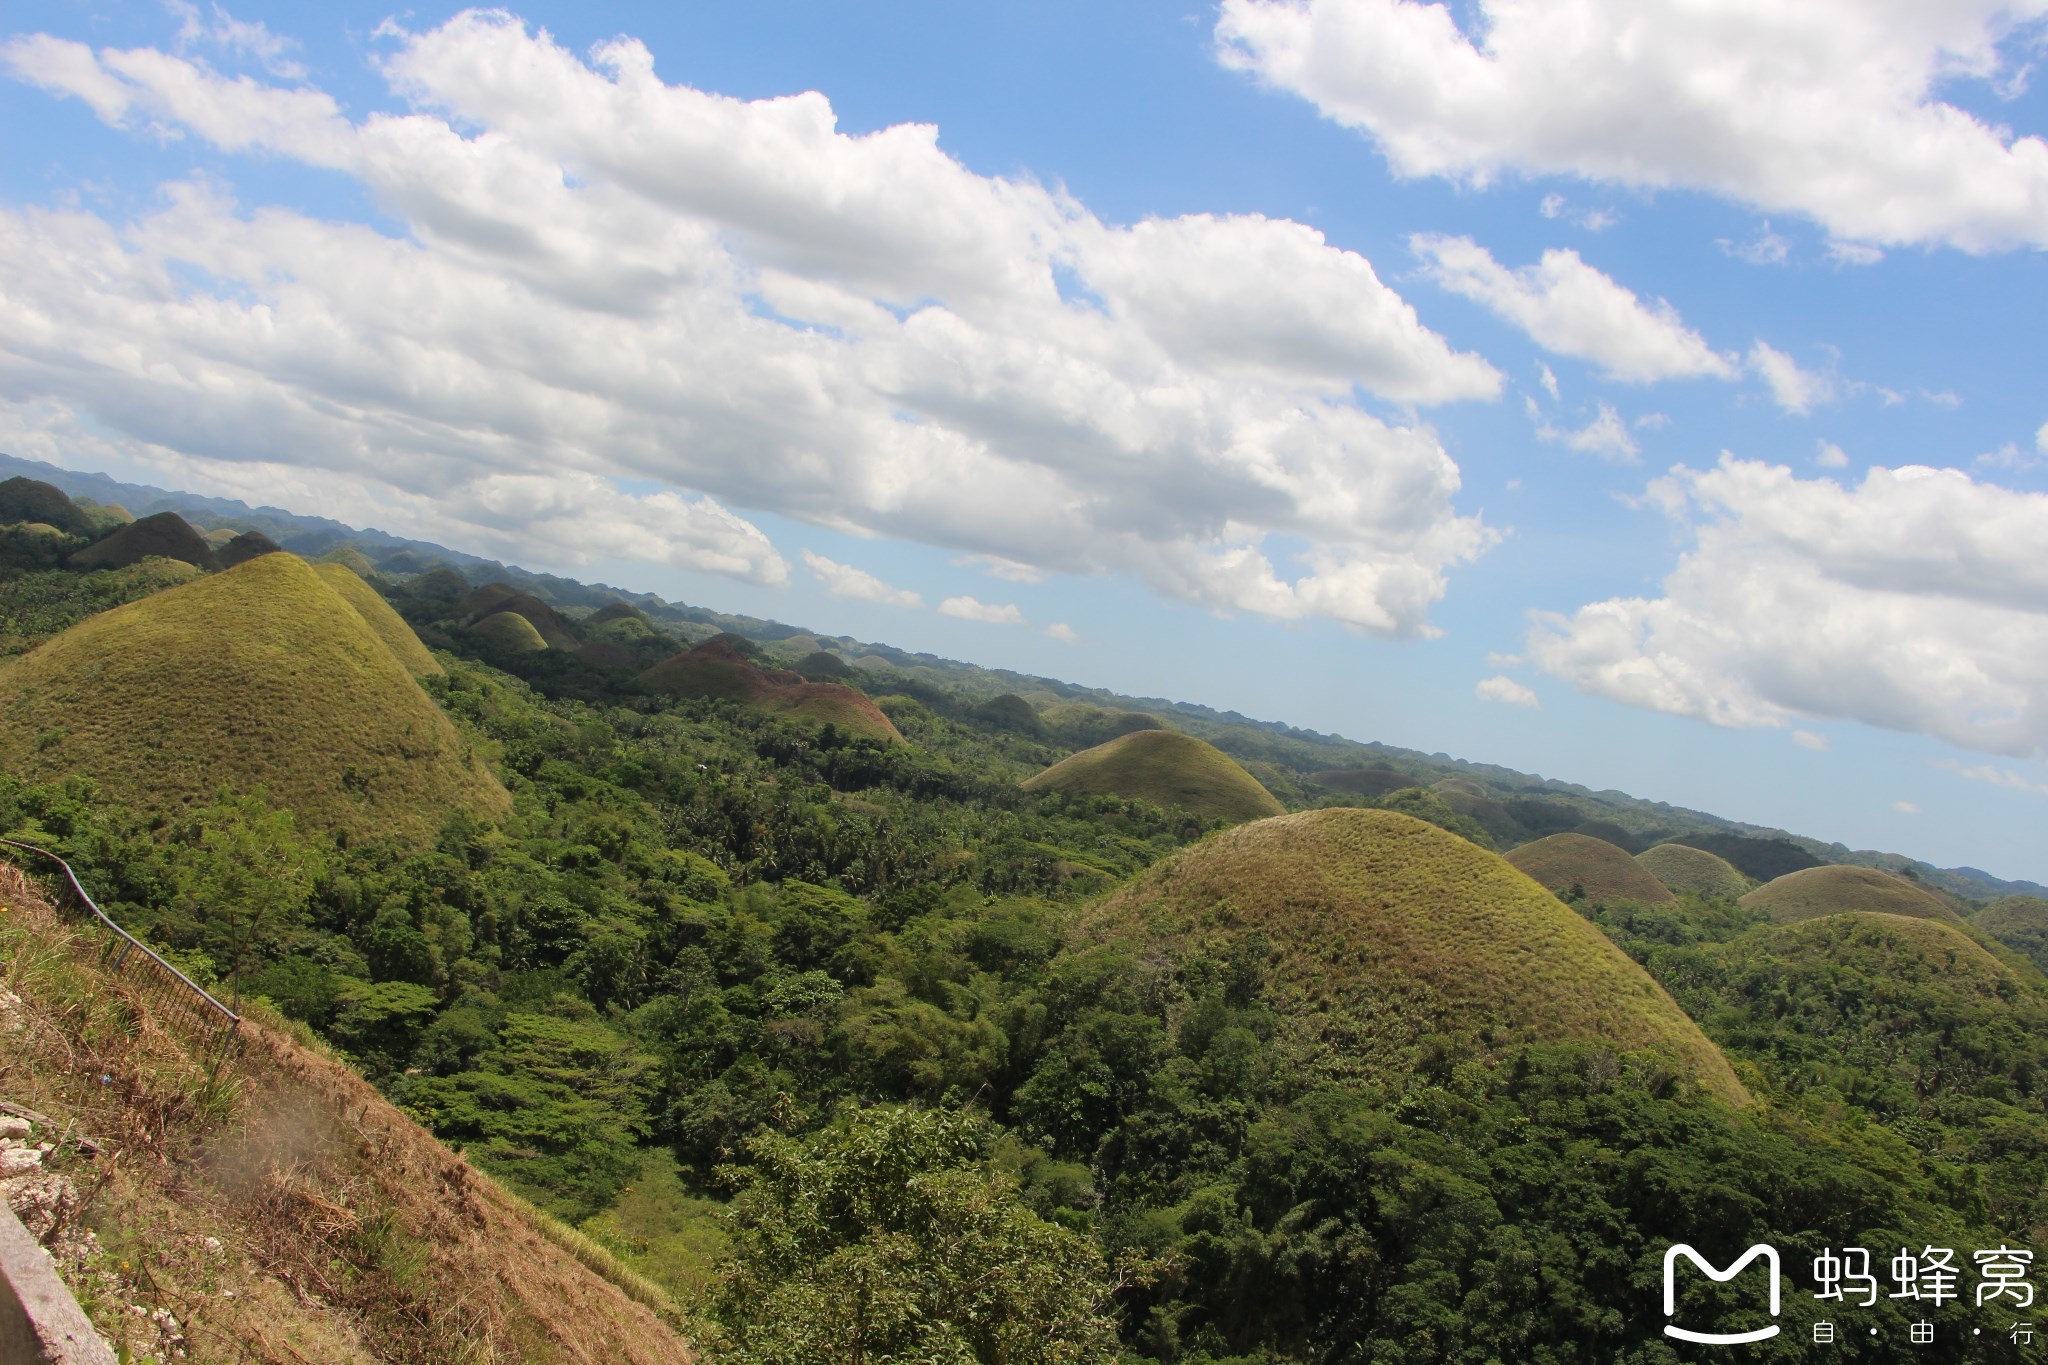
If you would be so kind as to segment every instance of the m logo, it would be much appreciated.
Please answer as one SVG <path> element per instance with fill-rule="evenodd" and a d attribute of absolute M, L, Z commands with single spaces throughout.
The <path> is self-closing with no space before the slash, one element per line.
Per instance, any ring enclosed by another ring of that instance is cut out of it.
<path fill-rule="evenodd" d="M 1675 1316 L 1676 1296 L 1674 1269 L 1679 1256 L 1687 1257 L 1711 1280 L 1722 1283 L 1731 1280 L 1753 1261 L 1763 1258 L 1769 1278 L 1769 1314 L 1775 1318 L 1780 1311 L 1779 1257 L 1775 1249 L 1767 1244 L 1754 1244 L 1725 1270 L 1717 1269 L 1688 1244 L 1675 1244 L 1666 1251 L 1663 1262 L 1663 1305 L 1667 1318 Z M 1729 1333 L 1706 1333 L 1694 1331 L 1666 1323 L 1664 1334 L 1674 1339 L 1703 1344 L 1741 1344 L 1758 1342 L 1778 1335 L 1781 1327 L 1774 1325 L 1745 1332 Z"/>

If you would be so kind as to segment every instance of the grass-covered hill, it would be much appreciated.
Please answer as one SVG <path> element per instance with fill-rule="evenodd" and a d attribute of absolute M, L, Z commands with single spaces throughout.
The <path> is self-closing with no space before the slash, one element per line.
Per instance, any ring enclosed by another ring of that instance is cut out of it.
<path fill-rule="evenodd" d="M 13 868 L 0 864 L 0 1024 L 7 1037 L 6 1098 L 41 1119 L 33 1136 L 54 1144 L 22 1206 L 101 1333 L 126 1361 L 233 1361 L 256 1365 L 350 1365 L 373 1361 L 506 1361 L 688 1365 L 693 1351 L 674 1326 L 667 1298 L 598 1248 L 455 1156 L 310 1035 L 261 1005 L 245 1005 L 240 1047 L 221 1085 L 205 1085 L 210 1059 L 202 1042 L 180 1031 L 164 997 L 137 995 L 132 980 L 105 972 L 99 931 L 68 926 Z"/>
<path fill-rule="evenodd" d="M 1739 1104 L 1747 1095 L 1718 1051 L 1655 982 L 1593 926 L 1497 857 L 1443 830 L 1395 812 L 1338 808 L 1262 820 L 1234 828 L 1170 857 L 1082 917 L 1083 938 L 1183 956 L 1226 956 L 1233 943 L 1258 935 L 1269 948 L 1279 1001 L 1331 1069 L 1366 1077 L 1404 1072 L 1447 1038 L 1473 1050 L 1532 1042 L 1598 1041 L 1625 1049 L 1659 1049 L 1707 1091 Z"/>
<path fill-rule="evenodd" d="M 219 567 L 228 568 L 265 554 L 278 552 L 281 548 L 269 537 L 258 531 L 250 531 L 237 534 L 216 551 Z"/>
<path fill-rule="evenodd" d="M 829 724 L 842 734 L 900 743 L 903 737 L 889 717 L 865 694 L 845 684 L 807 681 L 795 671 L 760 667 L 739 642 L 716 636 L 647 669 L 638 675 L 638 685 L 651 692 L 670 696 L 729 701 L 821 726 Z"/>
<path fill-rule="evenodd" d="M 165 512 L 145 517 L 122 526 L 72 556 L 72 566 L 89 569 L 125 567 L 152 557 L 176 559 L 207 570 L 220 567 L 215 551 L 191 526 L 175 513 Z"/>
<path fill-rule="evenodd" d="M 417 678 L 441 675 L 445 671 L 409 626 L 379 593 L 341 561 L 327 560 L 312 566 L 322 581 L 350 604 L 404 667 Z"/>
<path fill-rule="evenodd" d="M 1637 854 L 1636 861 L 1674 893 L 1717 898 L 1738 898 L 1750 889 L 1750 882 L 1733 865 L 1711 853 L 1679 843 L 1666 843 Z"/>
<path fill-rule="evenodd" d="M 339 564 L 365 580 L 375 576 L 376 571 L 374 563 L 355 546 L 343 544 L 318 556 L 316 562 Z"/>
<path fill-rule="evenodd" d="M 1574 832 L 1552 835 L 1512 850 L 1505 857 L 1510 864 L 1559 896 L 1596 905 L 1619 901 L 1629 901 L 1656 906 L 1673 900 L 1672 891 L 1622 849 L 1605 840 Z"/>
<path fill-rule="evenodd" d="M 507 809 L 505 790 L 369 623 L 313 569 L 295 556 L 274 553 L 93 616 L 0 668 L 0 766 L 24 779 L 90 775 L 112 798 L 169 812 L 204 802 L 223 784 L 246 792 L 261 787 L 310 827 L 429 840 L 453 811 L 491 817 Z"/>
<path fill-rule="evenodd" d="M 1821 865 L 1822 860 L 1808 850 L 1789 840 L 1702 831 L 1684 835 L 1683 843 L 1719 856 L 1753 880 L 1766 883 L 1791 873 Z"/>
<path fill-rule="evenodd" d="M 549 643 L 525 616 L 508 611 L 487 614 L 469 628 L 469 633 L 489 651 L 497 655 L 512 655 L 541 652 L 550 648 Z"/>
<path fill-rule="evenodd" d="M 1842 865 L 1813 867 L 1786 874 L 1742 896 L 1740 903 L 1744 908 L 1765 913 L 1781 923 L 1856 911 L 1936 919 L 1953 923 L 1959 919 L 1941 898 L 1904 878 L 1872 869 Z"/>
<path fill-rule="evenodd" d="M 1969 922 L 1973 928 L 2026 957 L 2044 972 L 2048 972 L 2048 901 L 2037 897 L 2015 896 L 2000 899 L 1975 914 Z"/>
<path fill-rule="evenodd" d="M 1285 808 L 1252 775 L 1220 750 L 1201 740 L 1172 731 L 1151 729 L 1134 731 L 1068 757 L 1023 782 L 1026 791 L 1112 796 L 1145 801 L 1163 808 L 1180 808 L 1206 820 L 1246 821 L 1280 814 Z"/>
<path fill-rule="evenodd" d="M 38 523 L 50 525 L 67 534 L 80 535 L 89 533 L 92 528 L 88 517 L 61 490 L 46 482 L 17 475 L 0 482 L 0 523 Z"/>

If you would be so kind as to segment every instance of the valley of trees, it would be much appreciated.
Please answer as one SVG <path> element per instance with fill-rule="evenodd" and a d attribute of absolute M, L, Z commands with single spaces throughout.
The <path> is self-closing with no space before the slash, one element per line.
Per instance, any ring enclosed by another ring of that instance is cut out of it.
<path fill-rule="evenodd" d="M 750 1362 L 1159 1360 L 1198 1365 L 1339 1361 L 1678 1362 L 1663 1336 L 1657 1257 L 1674 1240 L 1727 1256 L 1767 1240 L 1794 1276 L 1829 1246 L 2048 1247 L 2048 985 L 2033 962 L 1972 925 L 1972 901 L 1940 920 L 1843 913 L 1783 922 L 1730 896 L 1687 890 L 1633 901 L 1599 888 L 1631 883 L 1559 862 L 1587 812 L 1537 796 L 1358 764 L 1359 781 L 1317 781 L 1328 760 L 1252 731 L 1229 751 L 1288 809 L 1366 807 L 1417 817 L 1478 859 L 1555 834 L 1538 878 L 1651 975 L 1727 1057 L 1753 1102 L 1738 1104 L 1665 1055 L 1464 1012 L 1409 1016 L 1415 1041 L 1366 1064 L 1328 1039 L 1338 1010 L 1266 929 L 1226 927 L 1152 941 L 1084 931 L 1105 897 L 1228 824 L 1113 790 L 1026 790 L 1023 781 L 1140 723 L 1055 699 L 995 699 L 905 671 L 728 638 L 718 666 L 753 690 L 730 697 L 664 693 L 641 675 L 709 635 L 636 613 L 564 608 L 557 623 L 490 601 L 454 571 L 423 566 L 370 581 L 435 655 L 421 686 L 510 797 L 505 814 L 437 810 L 429 838 L 312 821 L 231 780 L 182 807 L 123 801 L 90 777 L 16 762 L 0 773 L 0 831 L 60 850 L 115 918 L 230 995 L 264 997 L 344 1052 L 387 1095 L 453 1147 L 673 1292 L 711 1358 Z M 0 643 L 15 656 L 122 603 L 155 601 L 201 567 L 153 555 L 107 568 L 69 562 L 95 534 L 90 510 L 49 534 L 12 527 L 0 576 Z M 1788 1292 L 1784 1335 L 1749 1358 L 1805 1361 L 1823 1304 Z M 828 682 L 870 701 L 900 739 L 807 712 Z M 1883 1298 L 1853 1318 L 1897 1343 L 1921 1306 Z M 1747 1301 L 1704 1279 L 1685 1291 L 1689 1313 Z M 1717 861 L 1687 884 L 1748 888 L 1742 871 Z M 1852 1339 L 1827 1359 L 1893 1359 Z M 220 772 L 238 771 L 233 734 L 221 735 Z M 1966 1358 L 2017 1359 L 1999 1337 Z M 532 630 L 478 629 L 510 611 Z"/>

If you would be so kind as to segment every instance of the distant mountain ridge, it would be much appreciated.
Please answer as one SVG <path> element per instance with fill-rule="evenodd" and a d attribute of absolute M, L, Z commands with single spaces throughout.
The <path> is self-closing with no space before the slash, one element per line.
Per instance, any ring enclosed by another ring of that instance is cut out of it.
<path fill-rule="evenodd" d="M 262 533 L 285 549 L 314 558 L 351 543 L 381 565 L 402 552 L 422 561 L 438 560 L 457 568 L 473 585 L 501 581 L 554 605 L 595 609 L 624 601 L 655 619 L 704 625 L 769 643 L 800 637 L 883 661 L 912 675 L 924 670 L 954 685 L 983 690 L 990 696 L 1043 692 L 1117 711 L 1142 711 L 1170 717 L 1180 729 L 1214 744 L 1263 778 L 1260 767 L 1279 762 L 1297 777 L 1352 767 L 1404 766 L 1426 786 L 1446 775 L 1469 775 L 1507 792 L 1592 803 L 1605 809 L 1586 812 L 1586 819 L 1620 819 L 1663 831 L 1658 837 L 1683 842 L 1686 831 L 1786 839 L 1824 861 L 1896 872 L 1959 896 L 1982 901 L 2017 895 L 2048 897 L 2048 887 L 2032 881 L 2002 879 L 1975 867 L 1940 868 L 1906 855 L 1844 846 L 1694 810 L 1490 764 L 1329 734 L 1163 697 L 1138 697 L 818 632 L 776 621 L 670 602 L 654 594 L 540 573 L 429 542 L 245 502 L 135 484 L 0 453 L 0 478 L 18 475 L 46 482 L 73 496 L 122 505 L 138 519 L 166 511 Z"/>

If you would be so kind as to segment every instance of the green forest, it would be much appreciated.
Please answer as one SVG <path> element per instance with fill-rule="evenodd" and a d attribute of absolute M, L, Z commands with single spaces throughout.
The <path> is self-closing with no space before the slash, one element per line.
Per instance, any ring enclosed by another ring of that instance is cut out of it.
<path fill-rule="evenodd" d="M 145 522 L 55 505 L 0 532 L 0 833 L 61 852 L 113 917 L 230 1000 L 262 998 L 327 1041 L 433 1134 L 672 1293 L 708 1359 L 742 1362 L 1671 1362 L 1700 1358 L 1662 1336 L 1659 1257 L 1683 1241 L 1724 1262 L 1752 1242 L 1777 1246 L 1792 1287 L 1764 1360 L 1893 1359 L 1853 1340 L 1818 1355 L 1809 1324 L 1829 1316 L 1897 1342 L 1918 1316 L 1988 1329 L 1968 1359 L 2010 1359 L 1998 1310 L 1881 1296 L 1868 1308 L 1815 1301 L 1807 1266 L 1830 1247 L 2048 1248 L 2048 985 L 2039 968 L 2047 904 L 1964 895 L 1882 871 L 1886 900 L 1812 876 L 1817 859 L 1782 841 L 1666 825 L 1564 796 L 1244 726 L 993 687 L 812 637 L 755 638 L 638 604 L 556 600 L 426 563 L 325 565 L 218 536 L 179 559 L 174 535 L 85 557 Z M 1749 1303 L 1738 1285 L 1695 1281 L 1682 1306 L 1701 1321 Z M 1790 848 L 1804 899 L 1758 896 Z M 175 698 L 177 736 L 150 728 Z"/>

